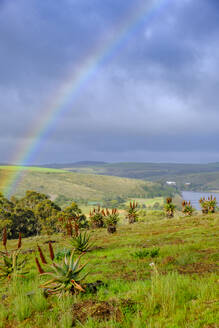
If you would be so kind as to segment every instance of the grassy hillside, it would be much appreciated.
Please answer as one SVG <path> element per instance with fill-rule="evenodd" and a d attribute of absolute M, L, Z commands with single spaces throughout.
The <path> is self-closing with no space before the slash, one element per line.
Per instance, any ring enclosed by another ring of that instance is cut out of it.
<path fill-rule="evenodd" d="M 201 164 L 184 164 L 162 163 L 113 163 L 109 164 L 93 163 L 84 163 L 78 163 L 66 165 L 62 165 L 64 169 L 74 172 L 78 172 L 86 174 L 89 173 L 96 174 L 117 176 L 140 179 L 145 179 L 151 181 L 160 181 L 164 182 L 168 180 L 172 181 L 176 181 L 179 189 L 186 189 L 200 191 L 219 190 L 219 163 Z M 192 183 L 189 187 L 184 184 L 188 182 Z"/>
<path fill-rule="evenodd" d="M 94 175 L 91 174 L 87 175 L 62 170 L 54 169 L 27 167 L 22 170 L 21 178 L 18 182 L 13 192 L 14 194 L 19 196 L 24 195 L 26 190 L 35 190 L 50 195 L 53 200 L 62 195 L 67 199 L 82 200 L 100 200 L 106 197 L 116 197 L 118 196 L 126 198 L 131 197 L 143 197 L 147 195 L 147 192 L 143 189 L 145 188 L 149 189 L 155 185 L 155 183 L 132 179 L 108 176 Z M 12 166 L 0 166 L 0 181 L 5 181 L 5 179 L 12 171 L 18 169 Z"/>
<path fill-rule="evenodd" d="M 94 244 L 93 249 L 82 257 L 82 263 L 89 262 L 86 270 L 90 272 L 83 283 L 93 283 L 100 279 L 104 284 L 96 293 L 87 292 L 77 295 L 62 297 L 52 296 L 45 298 L 42 291 L 39 287 L 46 278 L 38 275 L 34 258 L 37 244 L 41 245 L 48 259 L 48 237 L 34 237 L 23 240 L 23 251 L 28 257 L 27 267 L 30 273 L 25 277 L 19 277 L 13 281 L 8 281 L 1 286 L 0 323 L 0 328 L 32 328 L 51 328 L 55 327 L 60 328 L 80 327 L 91 328 L 217 328 L 219 320 L 218 309 L 219 302 L 217 286 L 219 277 L 218 273 L 219 263 L 218 251 L 219 237 L 218 215 L 196 216 L 189 218 L 182 218 L 155 220 L 153 216 L 145 222 L 130 225 L 122 223 L 118 226 L 118 232 L 114 235 L 110 235 L 103 229 L 91 231 L 91 237 Z M 49 239 L 54 241 L 55 253 L 67 248 L 71 248 L 70 240 L 60 235 L 52 235 Z M 156 256 L 147 255 L 146 251 L 156 250 Z M 15 248 L 15 241 L 9 241 L 9 249 Z M 142 258 L 135 254 L 143 254 Z"/>

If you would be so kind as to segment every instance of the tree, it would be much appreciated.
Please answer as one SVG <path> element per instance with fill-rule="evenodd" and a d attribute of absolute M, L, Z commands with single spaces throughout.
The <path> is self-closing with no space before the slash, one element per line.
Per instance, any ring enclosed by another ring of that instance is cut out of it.
<path fill-rule="evenodd" d="M 73 230 L 76 235 L 78 235 L 78 233 L 79 229 L 88 227 L 87 217 L 83 214 L 77 203 L 73 202 L 72 202 L 70 206 L 66 207 L 60 214 L 60 216 L 59 220 L 61 224 L 62 230 L 67 231 L 68 236 L 73 234 Z"/>
<path fill-rule="evenodd" d="M 34 209 L 36 205 L 43 201 L 47 200 L 50 198 L 46 195 L 41 193 L 39 193 L 35 191 L 27 190 L 29 191 L 26 191 L 25 197 L 21 198 L 18 202 L 19 202 L 20 206 L 27 207 L 31 209 Z"/>
<path fill-rule="evenodd" d="M 14 207 L 13 211 L 10 216 L 11 220 L 10 229 L 8 233 L 9 237 L 14 239 L 19 237 L 19 231 L 22 235 L 23 236 L 28 237 L 36 234 L 37 232 L 37 221 L 32 210 L 23 208 L 18 205 Z"/>
<path fill-rule="evenodd" d="M 38 225 L 38 232 L 44 232 L 48 234 L 53 234 L 51 233 L 57 232 L 58 228 L 57 223 L 58 223 L 58 219 L 61 211 L 61 208 L 49 199 L 44 199 L 35 206 L 34 211 L 35 217 L 37 221 Z"/>

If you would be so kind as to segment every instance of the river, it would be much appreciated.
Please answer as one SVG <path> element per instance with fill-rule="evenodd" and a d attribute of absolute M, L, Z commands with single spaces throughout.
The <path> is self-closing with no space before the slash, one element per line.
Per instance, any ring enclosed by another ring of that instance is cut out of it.
<path fill-rule="evenodd" d="M 180 194 L 182 194 L 182 198 L 187 201 L 191 201 L 192 206 L 198 210 L 202 210 L 201 209 L 199 202 L 199 201 L 201 197 L 205 197 L 206 198 L 212 195 L 213 195 L 214 198 L 215 196 L 219 205 L 219 193 L 199 192 L 188 191 L 184 191 Z"/>

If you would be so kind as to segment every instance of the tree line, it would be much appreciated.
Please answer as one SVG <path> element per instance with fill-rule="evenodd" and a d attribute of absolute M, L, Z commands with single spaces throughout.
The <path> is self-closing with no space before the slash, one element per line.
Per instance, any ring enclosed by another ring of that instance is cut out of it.
<path fill-rule="evenodd" d="M 86 220 L 86 217 L 82 213 L 77 204 L 73 202 L 72 204 L 64 209 L 62 209 L 57 204 L 50 200 L 47 195 L 34 191 L 27 191 L 24 197 L 19 199 L 13 196 L 9 200 L 0 192 L 0 228 L 1 232 L 6 226 L 9 238 L 18 238 L 20 232 L 23 237 L 27 237 L 43 233 L 48 234 L 58 232 L 63 228 L 60 222 L 60 218 L 63 218 L 79 216 L 81 221 Z"/>

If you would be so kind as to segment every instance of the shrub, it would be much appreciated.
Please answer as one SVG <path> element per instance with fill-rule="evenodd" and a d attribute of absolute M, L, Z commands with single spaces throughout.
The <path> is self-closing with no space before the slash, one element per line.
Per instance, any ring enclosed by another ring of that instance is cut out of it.
<path fill-rule="evenodd" d="M 159 256 L 160 248 L 155 248 L 153 249 L 146 249 L 137 251 L 131 255 L 134 256 L 132 257 L 143 259 L 141 258 L 149 257 L 154 258 L 158 256 Z"/>
<path fill-rule="evenodd" d="M 73 235 L 78 236 L 80 228 L 88 228 L 88 224 L 86 216 L 84 214 L 83 215 L 81 210 L 75 202 L 72 202 L 72 204 L 64 209 L 65 210 L 60 213 L 59 223 L 61 231 L 66 232 L 67 232 L 67 235 L 71 236 Z"/>

